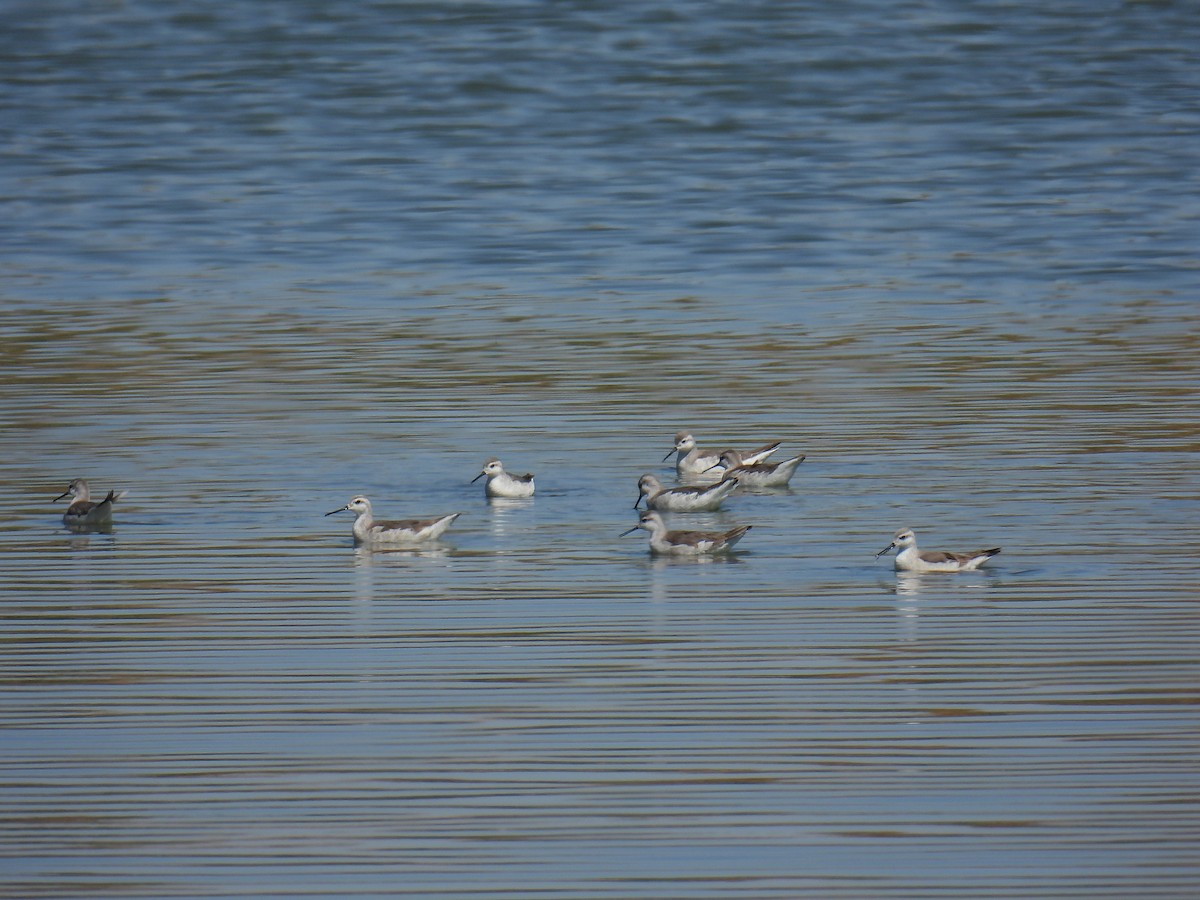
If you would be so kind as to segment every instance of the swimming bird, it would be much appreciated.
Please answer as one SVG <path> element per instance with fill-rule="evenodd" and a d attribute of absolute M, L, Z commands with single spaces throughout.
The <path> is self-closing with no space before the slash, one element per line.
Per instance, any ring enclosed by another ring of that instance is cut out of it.
<path fill-rule="evenodd" d="M 364 496 L 358 495 L 347 504 L 324 515 L 328 516 L 347 510 L 354 512 L 356 517 L 352 530 L 356 542 L 370 544 L 409 544 L 432 540 L 440 537 L 461 513 L 455 513 L 439 517 L 396 521 L 374 521 L 371 502 Z"/>
<path fill-rule="evenodd" d="M 535 487 L 533 474 L 512 474 L 505 471 L 500 460 L 494 456 L 484 461 L 482 471 L 470 482 L 473 483 L 486 475 L 485 494 L 489 497 L 514 498 L 526 498 L 534 495 Z"/>
<path fill-rule="evenodd" d="M 896 570 L 922 573 L 941 572 L 962 572 L 975 570 L 1001 551 L 1000 547 L 966 553 L 959 553 L 943 551 L 920 552 L 917 547 L 915 533 L 910 529 L 903 529 L 896 532 L 891 543 L 877 554 L 876 559 L 894 548 L 898 548 L 894 563 Z"/>
<path fill-rule="evenodd" d="M 71 481 L 66 491 L 55 498 L 55 502 L 68 496 L 72 496 L 72 501 L 63 516 L 63 524 L 74 530 L 98 530 L 110 527 L 112 523 L 112 505 L 126 493 L 109 491 L 104 500 L 98 502 L 90 500 L 90 490 L 88 482 L 80 477 Z"/>
<path fill-rule="evenodd" d="M 750 525 L 739 526 L 724 532 L 674 531 L 668 529 L 661 515 L 657 511 L 647 510 L 640 516 L 638 524 L 621 534 L 625 536 L 639 529 L 650 531 L 650 548 L 652 553 L 675 555 L 691 555 L 714 554 L 729 550 L 751 529 Z"/>
<path fill-rule="evenodd" d="M 726 478 L 735 478 L 742 486 L 765 488 L 787 486 L 800 463 L 806 458 L 802 455 L 775 463 L 766 462 L 746 463 L 742 454 L 735 450 L 727 450 L 721 453 L 719 463 L 713 468 L 722 467 Z"/>
<path fill-rule="evenodd" d="M 679 476 L 702 474 L 719 465 L 721 451 L 699 449 L 691 432 L 681 431 L 675 435 L 674 447 L 663 459 L 664 463 L 674 453 L 676 457 L 676 471 Z M 781 445 L 777 441 L 742 453 L 743 464 L 751 464 L 763 461 Z"/>
<path fill-rule="evenodd" d="M 633 506 L 636 510 L 644 496 L 649 509 L 672 511 L 708 511 L 717 509 L 723 500 L 737 488 L 737 482 L 732 479 L 725 479 L 715 484 L 700 486 L 684 486 L 673 488 L 667 488 L 653 475 L 647 474 L 638 479 L 639 495 Z"/>

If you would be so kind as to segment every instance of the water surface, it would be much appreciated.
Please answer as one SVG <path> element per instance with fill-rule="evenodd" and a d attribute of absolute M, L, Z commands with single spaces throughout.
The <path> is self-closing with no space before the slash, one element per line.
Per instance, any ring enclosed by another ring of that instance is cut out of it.
<path fill-rule="evenodd" d="M 990 3 L 699 4 L 131 3 L 10 3 L 0 42 L 4 147 L 0 181 L 0 382 L 3 592 L 0 894 L 15 897 L 909 897 L 1190 897 L 1198 890 L 1196 492 L 1200 379 L 1197 291 L 1197 22 L 1185 3 L 1068 3 L 1037 10 Z M 653 560 L 630 527 L 639 474 L 671 475 L 662 458 L 680 427 L 715 445 L 780 440 L 807 457 L 788 491 L 736 495 L 721 512 L 674 519 L 682 527 L 755 526 L 727 561 Z M 463 511 L 443 543 L 419 553 L 354 549 L 348 515 L 323 517 L 361 491 L 384 517 Z M 988 569 L 960 577 L 899 576 L 872 555 L 908 525 L 928 548 L 1005 547 Z M 50 500 L 74 477 L 125 490 L 111 534 L 70 534 Z M 490 506 L 470 480 L 489 454 L 539 478 L 533 501 Z"/>

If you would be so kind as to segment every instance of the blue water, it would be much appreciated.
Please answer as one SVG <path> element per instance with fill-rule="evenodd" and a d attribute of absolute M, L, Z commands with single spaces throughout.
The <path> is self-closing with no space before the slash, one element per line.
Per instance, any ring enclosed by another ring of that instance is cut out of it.
<path fill-rule="evenodd" d="M 0 650 L 0 895 L 15 897 L 910 897 L 1193 897 L 1200 888 L 1197 741 L 1196 451 L 1200 450 L 1200 313 L 1197 271 L 1200 23 L 1187 3 L 659 3 L 125 3 L 0 4 L 0 429 L 0 558 L 5 624 Z M 735 495 L 719 513 L 674 517 L 679 528 L 754 527 L 728 561 L 654 561 L 631 527 L 638 475 L 674 476 L 662 458 L 680 427 L 712 446 L 780 440 L 806 458 L 789 491 Z M 418 554 L 354 549 L 348 516 L 323 517 L 362 491 L 384 517 L 463 512 L 441 545 Z M 902 576 L 875 555 L 905 525 L 929 548 L 1005 547 L 987 570 L 956 577 Z M 124 490 L 110 534 L 70 534 L 51 500 L 75 477 Z M 530 503 L 489 506 L 471 480 L 490 454 L 539 480 Z"/>

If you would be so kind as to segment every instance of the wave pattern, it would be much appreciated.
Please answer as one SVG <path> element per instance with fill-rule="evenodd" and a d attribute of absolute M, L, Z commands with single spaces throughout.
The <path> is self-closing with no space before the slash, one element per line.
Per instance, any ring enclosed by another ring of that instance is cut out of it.
<path fill-rule="evenodd" d="M 1062 4 L 1043 10 L 858 2 L 838 7 L 537 4 L 300 3 L 206 9 L 154 3 L 31 5 L 0 38 L 4 117 L 15 134 L 0 181 L 7 227 L 0 271 L 0 400 L 4 633 L 0 641 L 0 895 L 28 897 L 798 897 L 1187 897 L 1196 894 L 1197 603 L 1194 553 L 1200 378 L 1195 268 L 1196 23 L 1172 4 Z M 688 528 L 755 526 L 729 560 L 655 561 L 631 526 L 639 474 L 673 475 L 661 460 L 680 427 L 711 445 L 779 440 L 807 456 L 789 491 L 736 494 L 720 512 L 674 518 Z M 463 512 L 440 547 L 375 553 L 352 547 L 349 516 L 323 517 L 363 491 L 383 517 Z M 930 547 L 1004 546 L 988 569 L 957 577 L 896 575 L 875 553 L 907 525 Z M 126 490 L 111 534 L 69 535 L 50 500 L 75 476 Z M 488 454 L 539 477 L 533 501 L 489 505 L 471 479 Z"/>

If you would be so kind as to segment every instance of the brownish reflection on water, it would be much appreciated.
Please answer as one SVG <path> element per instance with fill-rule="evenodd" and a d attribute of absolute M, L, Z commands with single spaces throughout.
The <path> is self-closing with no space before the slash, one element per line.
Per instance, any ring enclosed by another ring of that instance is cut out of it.
<path fill-rule="evenodd" d="M 892 328 L 863 321 L 845 330 L 726 328 L 716 337 L 687 315 L 648 335 L 585 298 L 519 324 L 523 349 L 515 355 L 486 318 L 474 326 L 448 314 L 404 321 L 242 312 L 185 341 L 171 336 L 175 309 L 23 312 L 4 347 L 9 425 L 24 450 L 3 469 L 11 510 L 0 547 L 11 584 L 3 642 L 9 883 L 17 890 L 102 896 L 188 895 L 188 884 L 284 878 L 299 852 L 322 874 L 308 889 L 329 896 L 403 879 L 410 894 L 508 892 L 542 881 L 582 897 L 609 883 L 640 897 L 664 875 L 689 896 L 779 896 L 810 882 L 826 897 L 925 890 L 956 896 L 1128 892 L 1133 875 L 1165 896 L 1180 886 L 1198 815 L 1181 790 L 1192 778 L 1196 727 L 1194 565 L 1180 552 L 1196 500 L 1188 463 L 1196 449 L 1194 313 L 1115 311 L 1105 320 L 974 321 Z M 713 442 L 781 438 L 808 457 L 789 491 L 738 493 L 721 512 L 680 518 L 688 528 L 755 524 L 737 557 L 716 563 L 649 559 L 643 536 L 622 539 L 638 474 L 671 475 L 661 447 L 682 426 Z M 381 552 L 353 548 L 347 527 L 320 514 L 361 489 L 398 515 L 464 510 L 439 547 Z M 1006 547 L 991 569 L 959 577 L 896 575 L 873 551 L 901 524 L 941 542 L 986 541 Z M 94 474 L 129 490 L 110 535 L 66 535 L 46 498 L 63 477 Z M 530 501 L 490 505 L 470 479 L 493 451 L 538 473 L 539 494 Z M 79 352 L 105 357 L 104 378 L 83 377 L 64 363 Z M 926 865 L 951 845 L 971 861 L 932 877 Z M 71 859 L 65 868 L 20 860 Z"/>

